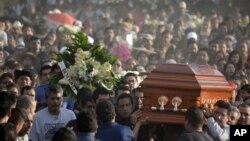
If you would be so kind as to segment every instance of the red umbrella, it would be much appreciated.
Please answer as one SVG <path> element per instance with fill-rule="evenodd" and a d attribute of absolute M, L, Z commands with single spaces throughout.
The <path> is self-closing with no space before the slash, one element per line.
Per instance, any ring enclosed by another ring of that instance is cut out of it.
<path fill-rule="evenodd" d="M 73 24 L 73 23 L 76 19 L 72 16 L 66 13 L 50 13 L 52 14 L 48 14 L 47 19 L 49 19 L 49 20 L 58 24 Z"/>

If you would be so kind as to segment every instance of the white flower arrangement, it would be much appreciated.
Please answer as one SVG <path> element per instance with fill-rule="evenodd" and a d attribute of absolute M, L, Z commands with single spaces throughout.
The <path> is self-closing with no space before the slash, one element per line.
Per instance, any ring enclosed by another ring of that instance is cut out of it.
<path fill-rule="evenodd" d="M 113 89 L 120 80 L 120 79 L 116 74 L 112 72 L 112 66 L 116 61 L 116 57 L 109 54 L 104 51 L 99 45 L 93 44 L 89 44 L 87 37 L 83 35 L 84 34 L 80 32 L 73 35 L 71 41 L 66 49 L 62 54 L 58 54 L 58 62 L 63 62 L 62 64 L 58 64 L 65 67 L 61 67 L 62 73 L 53 74 L 50 79 L 52 83 L 62 83 L 64 89 L 66 93 L 70 93 L 74 92 L 76 95 L 76 91 L 82 87 L 87 87 L 93 90 L 99 86 L 103 86 L 109 89 Z M 65 80 L 67 80 L 68 84 L 65 83 Z"/>
<path fill-rule="evenodd" d="M 96 61 L 94 57 L 91 57 L 91 52 L 87 51 L 84 51 L 80 48 L 78 48 L 76 53 L 75 54 L 75 64 L 71 65 L 68 69 L 68 73 L 71 78 L 74 82 L 76 87 L 82 87 L 84 82 L 87 83 L 93 81 L 98 81 L 104 85 L 106 80 L 109 79 L 111 70 L 112 70 L 112 66 L 109 62 L 105 62 L 104 64 L 99 63 L 101 62 Z"/>

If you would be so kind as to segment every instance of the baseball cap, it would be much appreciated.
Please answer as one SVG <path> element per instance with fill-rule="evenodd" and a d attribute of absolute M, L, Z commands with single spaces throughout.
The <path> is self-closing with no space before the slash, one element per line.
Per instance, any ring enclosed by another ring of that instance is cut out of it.
<path fill-rule="evenodd" d="M 179 3 L 179 7 L 184 8 L 186 8 L 186 2 L 182 1 Z"/>
<path fill-rule="evenodd" d="M 188 40 L 192 38 L 197 41 L 198 38 L 197 33 L 193 32 L 190 32 L 187 34 L 187 38 Z"/>
<path fill-rule="evenodd" d="M 23 26 L 23 25 L 20 21 L 16 21 L 13 23 L 13 27 L 16 28 L 22 28 Z"/>

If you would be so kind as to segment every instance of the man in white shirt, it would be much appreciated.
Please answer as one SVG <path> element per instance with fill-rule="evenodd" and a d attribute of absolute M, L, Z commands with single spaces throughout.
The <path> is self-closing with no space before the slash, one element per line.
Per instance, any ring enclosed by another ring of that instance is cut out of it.
<path fill-rule="evenodd" d="M 48 107 L 41 110 L 35 114 L 31 131 L 29 135 L 29 139 L 33 141 L 50 141 L 57 130 L 62 127 L 65 127 L 69 120 L 77 119 L 73 111 L 64 108 L 60 108 L 63 98 L 63 91 L 61 86 L 56 84 L 52 85 L 49 85 L 46 94 L 46 102 Z"/>
<path fill-rule="evenodd" d="M 212 116 L 207 119 L 207 123 L 208 131 L 213 139 L 216 140 L 225 141 L 229 141 L 230 135 L 230 127 L 228 124 L 229 118 L 231 111 L 231 107 L 230 103 L 226 102 L 222 100 L 220 100 L 215 103 L 215 107 Z"/>

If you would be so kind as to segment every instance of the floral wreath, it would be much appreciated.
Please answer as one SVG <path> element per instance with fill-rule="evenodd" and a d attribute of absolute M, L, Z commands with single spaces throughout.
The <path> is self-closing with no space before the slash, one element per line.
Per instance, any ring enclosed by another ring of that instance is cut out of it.
<path fill-rule="evenodd" d="M 111 89 L 116 86 L 120 79 L 116 74 L 112 72 L 112 65 L 116 62 L 117 58 L 109 54 L 97 44 L 92 44 L 88 43 L 88 38 L 81 32 L 77 32 L 79 33 L 72 34 L 66 50 L 62 53 L 57 55 L 57 61 L 60 68 L 62 72 L 53 72 L 50 76 L 50 83 L 58 83 L 62 85 L 65 94 L 70 95 L 74 97 L 77 92 L 81 87 L 85 87 L 90 88 L 93 92 L 97 87 L 102 86 Z"/>

